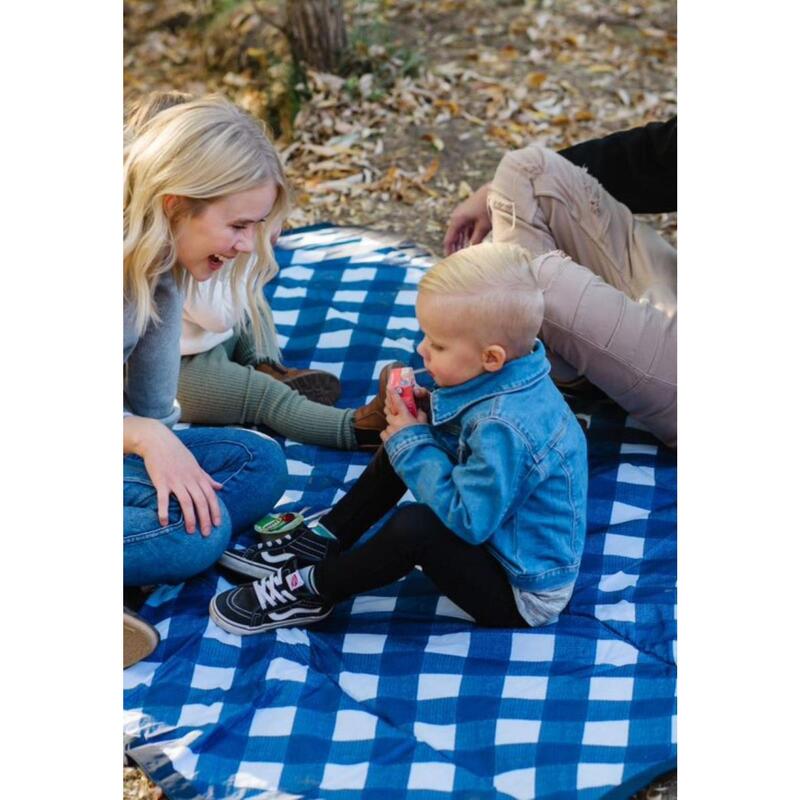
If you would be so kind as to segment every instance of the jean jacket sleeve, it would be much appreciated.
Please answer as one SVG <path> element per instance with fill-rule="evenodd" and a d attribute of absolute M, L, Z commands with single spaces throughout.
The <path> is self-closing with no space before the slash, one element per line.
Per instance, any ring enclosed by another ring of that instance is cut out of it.
<path fill-rule="evenodd" d="M 418 501 L 430 507 L 446 527 L 470 544 L 477 545 L 487 541 L 519 501 L 520 486 L 532 467 L 525 440 L 510 424 L 495 418 L 487 418 L 478 422 L 465 439 L 468 455 L 464 463 L 454 464 L 445 450 L 438 446 L 429 426 L 416 425 L 403 429 L 388 440 L 386 447 L 392 466 Z"/>

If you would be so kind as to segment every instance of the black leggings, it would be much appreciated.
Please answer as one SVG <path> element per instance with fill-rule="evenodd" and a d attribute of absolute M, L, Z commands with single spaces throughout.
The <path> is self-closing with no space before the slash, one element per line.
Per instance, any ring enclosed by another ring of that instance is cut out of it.
<path fill-rule="evenodd" d="M 507 576 L 500 564 L 485 547 L 470 545 L 444 526 L 431 509 L 421 503 L 402 506 L 373 537 L 360 548 L 349 550 L 361 536 L 401 499 L 407 487 L 393 469 L 384 448 L 381 447 L 355 485 L 320 522 L 338 538 L 343 552 L 315 566 L 314 581 L 320 594 L 334 602 L 387 585 L 404 576 L 418 564 L 443 594 L 472 616 L 479 625 L 490 627 L 529 627 L 518 611 Z"/>

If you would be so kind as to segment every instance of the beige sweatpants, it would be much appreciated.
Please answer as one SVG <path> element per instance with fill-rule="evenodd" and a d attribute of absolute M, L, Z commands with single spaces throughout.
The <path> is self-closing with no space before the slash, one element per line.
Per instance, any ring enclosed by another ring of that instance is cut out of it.
<path fill-rule="evenodd" d="M 494 241 L 519 243 L 537 256 L 534 266 L 546 300 L 542 336 L 552 357 L 554 379 L 568 380 L 584 375 L 667 445 L 677 445 L 677 255 L 675 249 L 648 226 L 635 219 L 627 207 L 612 198 L 592 176 L 554 152 L 535 144 L 506 154 L 498 166 L 488 198 Z"/>

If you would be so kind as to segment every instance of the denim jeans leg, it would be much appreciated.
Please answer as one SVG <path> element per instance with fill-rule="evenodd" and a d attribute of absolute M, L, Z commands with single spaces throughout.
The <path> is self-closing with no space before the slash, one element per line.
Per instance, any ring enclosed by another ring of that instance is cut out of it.
<path fill-rule="evenodd" d="M 204 470 L 224 486 L 218 493 L 222 520 L 206 538 L 198 532 L 187 534 L 179 504 L 174 497 L 170 497 L 168 525 L 162 526 L 158 520 L 156 493 L 140 457 L 131 455 L 124 457 L 124 584 L 129 585 L 177 583 L 203 571 L 215 563 L 223 552 L 233 533 L 242 530 L 272 508 L 285 489 L 287 478 L 285 459 L 279 446 L 275 441 L 256 433 L 237 429 L 195 428 L 176 432 Z"/>

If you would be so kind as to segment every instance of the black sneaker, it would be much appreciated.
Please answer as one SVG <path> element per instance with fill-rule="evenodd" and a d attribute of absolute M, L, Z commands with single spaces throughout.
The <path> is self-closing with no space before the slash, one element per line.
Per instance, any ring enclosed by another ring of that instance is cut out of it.
<path fill-rule="evenodd" d="M 320 562 L 328 556 L 338 552 L 339 544 L 337 539 L 319 534 L 302 524 L 287 532 L 250 546 L 244 550 L 226 550 L 218 561 L 220 566 L 236 574 L 254 578 L 262 578 L 275 573 L 295 558 L 298 566 L 304 566 Z"/>
<path fill-rule="evenodd" d="M 209 610 L 212 620 L 221 628 L 232 634 L 245 635 L 254 634 L 276 628 L 305 625 L 326 618 L 335 606 L 307 588 L 293 563 L 290 568 L 282 569 L 260 580 L 239 586 L 216 595 L 210 602 Z"/>

